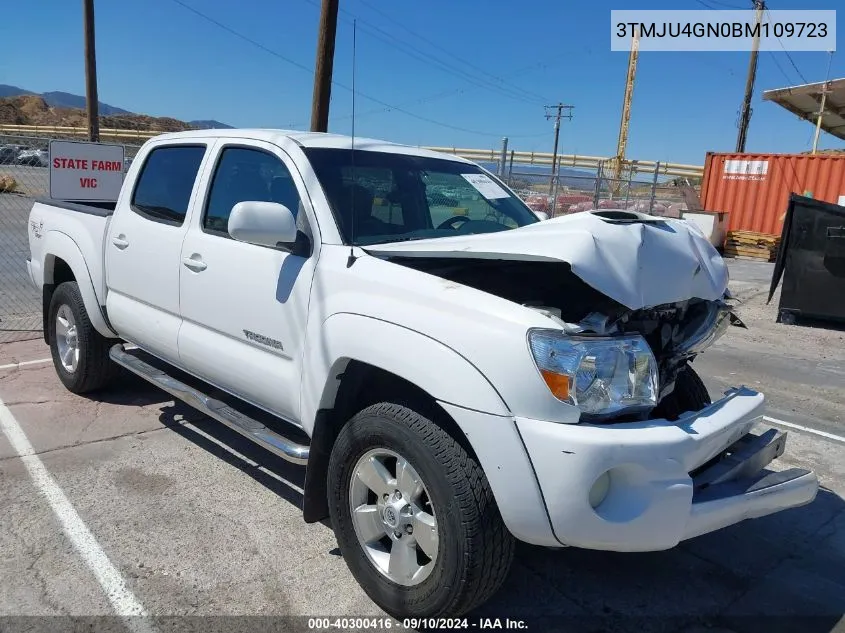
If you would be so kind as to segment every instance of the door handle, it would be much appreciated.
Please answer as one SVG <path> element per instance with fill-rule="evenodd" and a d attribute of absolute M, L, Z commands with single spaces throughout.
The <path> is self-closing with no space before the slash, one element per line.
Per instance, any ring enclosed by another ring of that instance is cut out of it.
<path fill-rule="evenodd" d="M 194 254 L 192 257 L 183 259 L 183 265 L 192 270 L 196 272 L 200 272 L 206 269 L 207 265 L 201 258 L 200 254 Z"/>
<path fill-rule="evenodd" d="M 125 238 L 125 234 L 120 234 L 113 237 L 112 240 L 113 245 L 117 247 L 118 249 L 123 250 L 129 246 L 129 242 Z"/>

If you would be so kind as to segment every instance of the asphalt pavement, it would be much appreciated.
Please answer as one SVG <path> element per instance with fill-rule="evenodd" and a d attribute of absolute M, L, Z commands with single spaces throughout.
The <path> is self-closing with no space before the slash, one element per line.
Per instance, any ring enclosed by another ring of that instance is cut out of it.
<path fill-rule="evenodd" d="M 328 524 L 303 524 L 300 508 L 304 469 L 287 464 L 144 382 L 127 375 L 108 390 L 91 397 L 75 397 L 60 386 L 41 340 L 0 344 L 0 486 L 0 631 L 58 630 L 74 624 L 85 630 L 181 631 L 238 630 L 333 630 L 311 626 L 307 616 L 383 616 L 348 573 Z M 628 554 L 519 546 L 512 572 L 501 593 L 471 616 L 469 628 L 482 628 L 486 617 L 521 622 L 532 631 L 826 632 L 845 629 L 845 407 L 843 332 L 774 324 L 774 306 L 765 306 L 760 290 L 770 264 L 731 265 L 735 284 L 746 284 L 740 314 L 750 329 L 735 328 L 694 363 L 715 397 L 729 385 L 745 383 L 767 393 L 771 414 L 790 434 L 780 467 L 808 467 L 817 470 L 823 487 L 814 503 L 693 539 L 667 552 Z M 386 628 L 358 622 L 338 630 Z"/>

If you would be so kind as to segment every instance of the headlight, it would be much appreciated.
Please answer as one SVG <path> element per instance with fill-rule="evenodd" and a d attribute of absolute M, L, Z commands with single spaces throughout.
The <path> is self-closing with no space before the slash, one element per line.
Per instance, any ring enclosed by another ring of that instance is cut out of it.
<path fill-rule="evenodd" d="M 614 337 L 597 337 L 569 336 L 558 330 L 535 329 L 529 332 L 529 345 L 539 371 L 550 390 L 558 399 L 578 407 L 585 418 L 600 419 L 616 415 L 649 411 L 657 405 L 658 373 L 657 364 L 649 346 L 639 334 Z"/>

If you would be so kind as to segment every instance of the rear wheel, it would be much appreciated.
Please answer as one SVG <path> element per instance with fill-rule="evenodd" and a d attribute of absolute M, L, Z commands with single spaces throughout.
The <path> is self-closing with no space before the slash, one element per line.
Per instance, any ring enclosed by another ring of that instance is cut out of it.
<path fill-rule="evenodd" d="M 50 340 L 51 354 L 58 377 L 66 388 L 74 393 L 81 394 L 98 389 L 106 385 L 115 373 L 116 367 L 110 360 L 108 353 L 112 341 L 101 335 L 92 325 L 86 311 L 77 282 L 63 282 L 53 292 L 49 310 L 48 326 L 50 330 Z"/>
<path fill-rule="evenodd" d="M 341 430 L 331 453 L 328 475 L 330 515 L 339 546 L 353 576 L 376 604 L 395 617 L 459 616 L 490 598 L 505 580 L 513 557 L 514 540 L 504 525 L 484 473 L 473 457 L 441 427 L 407 407 L 382 402 L 357 413 Z"/>
<path fill-rule="evenodd" d="M 655 410 L 651 417 L 674 420 L 686 411 L 699 411 L 713 402 L 706 387 L 701 379 L 691 366 L 685 365 L 677 375 L 673 392 L 662 401 Z"/>

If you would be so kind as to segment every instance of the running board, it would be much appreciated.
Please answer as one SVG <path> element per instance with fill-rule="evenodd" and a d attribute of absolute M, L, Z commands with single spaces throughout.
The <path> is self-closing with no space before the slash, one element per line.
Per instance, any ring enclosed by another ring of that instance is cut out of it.
<path fill-rule="evenodd" d="M 289 462 L 300 465 L 306 465 L 309 455 L 309 446 L 298 444 L 269 429 L 262 423 L 234 409 L 222 401 L 215 399 L 180 381 L 125 350 L 122 344 L 116 344 L 110 350 L 109 355 L 114 362 L 167 392 L 185 403 L 227 426 L 257 444 Z"/>

